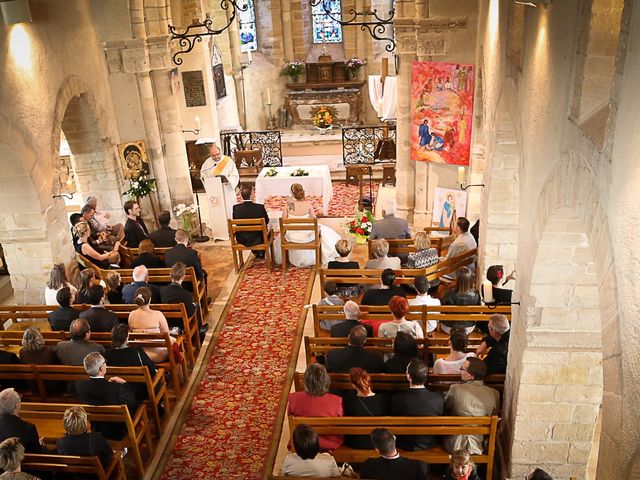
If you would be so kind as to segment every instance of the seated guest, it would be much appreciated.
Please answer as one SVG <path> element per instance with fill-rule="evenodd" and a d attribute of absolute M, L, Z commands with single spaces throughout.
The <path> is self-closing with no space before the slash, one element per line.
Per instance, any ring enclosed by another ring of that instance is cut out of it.
<path fill-rule="evenodd" d="M 287 415 L 309 417 L 310 416 L 333 417 L 343 416 L 343 409 L 341 397 L 329 393 L 330 383 L 330 378 L 324 366 L 320 364 L 312 364 L 307 367 L 304 376 L 304 392 L 294 392 L 289 394 Z M 319 437 L 320 447 L 321 450 L 334 450 L 343 444 L 343 435 L 324 435 Z"/>
<path fill-rule="evenodd" d="M 371 251 L 374 258 L 367 261 L 364 269 L 401 269 L 401 260 L 397 257 L 388 257 L 389 249 L 389 244 L 384 238 L 379 240 L 369 240 L 372 242 Z"/>
<path fill-rule="evenodd" d="M 164 248 L 176 246 L 175 237 L 176 230 L 170 227 L 171 215 L 169 211 L 163 211 L 158 214 L 159 229 L 149 234 L 149 238 L 157 248 Z"/>
<path fill-rule="evenodd" d="M 416 251 L 415 253 L 409 254 L 406 263 L 406 268 L 415 269 L 419 269 L 431 267 L 439 262 L 438 252 L 436 248 L 431 247 L 431 240 L 429 235 L 425 231 L 416 232 L 414 239 L 414 244 Z"/>
<path fill-rule="evenodd" d="M 453 232 L 456 236 L 456 237 L 449 247 L 446 257 L 441 257 L 441 260 L 453 258 L 460 255 L 477 248 L 477 243 L 474 237 L 469 231 L 469 221 L 464 217 L 458 217 Z M 475 274 L 475 262 L 469 267 L 473 274 Z"/>
<path fill-rule="evenodd" d="M 429 391 L 425 386 L 428 378 L 428 366 L 419 359 L 413 359 L 407 367 L 407 375 L 410 385 L 409 390 L 393 395 L 391 402 L 391 413 L 395 416 L 442 416 L 444 411 L 444 401 L 441 393 Z M 437 445 L 437 437 L 433 435 L 404 435 L 398 437 L 398 445 L 403 449 L 409 451 L 428 449 Z"/>
<path fill-rule="evenodd" d="M 72 237 L 72 242 L 74 246 L 75 246 L 78 240 L 78 238 L 75 231 L 75 225 L 80 222 L 84 221 L 83 216 L 79 213 L 74 213 L 70 215 L 69 220 L 71 225 L 71 229 L 70 229 Z"/>
<path fill-rule="evenodd" d="M 75 382 L 75 391 L 80 401 L 90 405 L 126 405 L 132 418 L 136 413 L 138 404 L 128 384 L 122 379 L 118 377 L 110 377 L 109 380 L 105 379 L 107 365 L 103 356 L 97 352 L 87 354 L 83 361 L 84 369 L 90 377 L 88 380 L 80 380 Z M 93 422 L 93 430 L 102 433 L 108 440 L 121 440 L 127 432 L 125 425 L 105 422 Z"/>
<path fill-rule="evenodd" d="M 59 290 L 65 287 L 69 288 L 75 295 L 77 291 L 76 287 L 71 284 L 67 279 L 66 270 L 64 264 L 60 263 L 61 264 L 55 264 L 50 273 L 49 280 L 45 289 L 45 305 L 58 305 L 56 295 Z"/>
<path fill-rule="evenodd" d="M 327 269 L 359 269 L 361 265 L 356 261 L 352 261 L 348 258 L 352 250 L 352 246 L 351 243 L 343 239 L 336 241 L 335 248 L 340 257 L 327 263 Z M 361 288 L 356 284 L 341 284 L 338 288 L 337 294 L 342 297 L 355 297 L 361 294 Z"/>
<path fill-rule="evenodd" d="M 450 336 L 448 340 L 450 352 L 445 358 L 438 358 L 435 362 L 433 369 L 433 373 L 438 374 L 451 374 L 456 375 L 460 374 L 463 365 L 468 357 L 476 357 L 475 353 L 467 352 L 468 341 L 466 331 L 461 328 L 455 328 L 450 331 Z"/>
<path fill-rule="evenodd" d="M 94 342 L 90 342 L 91 331 L 88 322 L 84 319 L 80 318 L 71 322 L 70 333 L 70 340 L 60 342 L 56 345 L 55 350 L 57 356 L 61 364 L 75 366 L 82 366 L 85 356 L 92 352 L 104 352 L 104 348 L 100 345 Z"/>
<path fill-rule="evenodd" d="M 4 470 L 4 472 L 0 477 L 0 478 L 8 480 L 39 480 L 39 478 L 21 471 L 21 464 L 25 456 L 25 448 L 18 437 L 10 437 L 0 443 L 0 469 Z"/>
<path fill-rule="evenodd" d="M 306 424 L 301 424 L 296 426 L 293 432 L 292 437 L 295 453 L 291 453 L 286 456 L 282 468 L 282 476 L 312 477 L 319 478 L 339 477 L 341 472 L 334 458 L 328 453 L 319 453 L 320 448 L 319 437 L 313 428 Z"/>
<path fill-rule="evenodd" d="M 6 351 L 4 350 L 0 350 L 0 364 L 11 365 L 20 364 L 20 361 L 18 357 L 15 353 Z M 1 381 L 0 388 L 15 388 L 21 391 L 25 386 L 24 381 L 20 380 L 13 379 L 11 380 L 7 379 Z"/>
<path fill-rule="evenodd" d="M 131 263 L 131 268 L 134 268 L 140 265 L 145 265 L 148 269 L 155 268 L 165 268 L 164 261 L 154 254 L 154 243 L 149 239 L 145 239 L 140 242 L 139 249 L 139 254 Z"/>
<path fill-rule="evenodd" d="M 140 243 L 143 239 L 148 238 L 148 230 L 141 216 L 141 210 L 137 202 L 129 200 L 123 206 L 127 219 L 124 228 L 124 238 L 126 246 L 130 248 L 138 248 Z"/>
<path fill-rule="evenodd" d="M 98 246 L 89 240 L 91 233 L 89 225 L 85 222 L 79 222 L 74 226 L 78 240 L 75 246 L 76 251 L 89 259 L 93 263 L 100 268 L 108 269 L 109 265 L 108 259 L 110 254 L 108 251 L 103 253 L 98 250 Z M 119 247 L 119 243 L 117 240 L 113 247 L 116 251 Z"/>
<path fill-rule="evenodd" d="M 64 436 L 57 439 L 56 444 L 57 450 L 57 454 L 61 455 L 76 456 L 98 456 L 105 470 L 110 463 L 113 457 L 113 450 L 101 432 L 88 432 L 88 419 L 87 414 L 83 407 L 79 406 L 73 406 L 66 410 L 63 417 Z"/>
<path fill-rule="evenodd" d="M 73 291 L 68 287 L 63 287 L 56 293 L 56 301 L 61 307 L 49 313 L 48 314 L 48 320 L 52 330 L 57 331 L 61 330 L 68 331 L 72 321 L 78 318 L 80 312 L 71 306 L 75 298 Z"/>
<path fill-rule="evenodd" d="M 337 284 L 332 281 L 327 281 L 324 285 L 324 291 L 326 296 L 319 301 L 317 305 L 330 305 L 339 306 L 344 305 L 344 300 L 336 294 L 338 289 Z"/>
<path fill-rule="evenodd" d="M 536 468 L 531 474 L 526 477 L 526 480 L 553 480 L 553 479 L 548 473 L 543 470 L 539 468 Z"/>
<path fill-rule="evenodd" d="M 148 282 L 149 276 L 149 272 L 146 266 L 141 265 L 134 268 L 132 274 L 133 282 L 123 287 L 122 292 L 122 298 L 124 303 L 129 304 L 133 304 L 136 291 L 142 287 L 148 288 L 151 292 L 151 303 L 160 303 L 161 299 L 159 287 Z"/>
<path fill-rule="evenodd" d="M 393 341 L 393 348 L 394 352 L 393 356 L 384 363 L 383 369 L 383 373 L 402 374 L 406 374 L 407 367 L 413 358 L 418 357 L 418 347 L 415 339 L 411 334 L 404 332 L 398 331 Z"/>
<path fill-rule="evenodd" d="M 439 281 L 432 284 L 423 276 L 417 276 L 414 281 L 414 287 L 417 293 L 416 297 L 408 300 L 409 305 L 413 306 L 414 305 L 441 306 L 440 300 L 434 297 L 438 289 Z M 433 320 L 427 320 L 427 333 L 434 331 L 437 327 L 438 322 Z"/>
<path fill-rule="evenodd" d="M 129 333 L 129 328 L 127 324 L 117 324 L 112 331 L 112 348 L 105 351 L 104 357 L 109 365 L 117 367 L 138 366 L 146 366 L 152 379 L 155 375 L 157 370 L 153 362 L 149 357 L 143 348 L 128 345 Z M 148 399 L 148 392 L 145 384 L 139 383 L 130 384 L 130 386 L 137 400 L 142 401 Z"/>
<path fill-rule="evenodd" d="M 486 376 L 487 369 L 485 363 L 477 358 L 469 357 L 464 362 L 460 370 L 462 379 L 465 383 L 451 385 L 445 396 L 445 410 L 449 416 L 472 416 L 476 417 L 493 415 L 498 411 L 500 404 L 500 393 L 496 390 L 484 385 L 483 381 Z M 471 454 L 481 455 L 483 451 L 483 435 L 452 435 L 444 438 L 444 447 L 451 453 L 464 448 Z"/>
<path fill-rule="evenodd" d="M 400 287 L 394 284 L 396 277 L 395 273 L 392 269 L 388 268 L 381 273 L 381 284 L 380 288 L 373 288 L 366 291 L 362 298 L 361 303 L 363 305 L 388 305 L 388 304 L 392 297 L 397 296 L 406 297 L 406 292 Z"/>
<path fill-rule="evenodd" d="M 88 323 L 92 331 L 97 332 L 110 332 L 113 327 L 118 323 L 118 319 L 115 313 L 112 312 L 104 307 L 104 296 L 105 298 L 104 288 L 100 285 L 95 285 L 89 289 L 89 301 L 91 305 L 91 308 L 80 313 L 79 317 L 85 319 Z"/>
<path fill-rule="evenodd" d="M 376 451 L 381 457 L 367 459 L 362 465 L 360 472 L 361 478 L 376 480 L 428 480 L 428 468 L 427 464 L 416 460 L 404 458 L 400 456 L 396 448 L 396 438 L 388 429 L 382 428 L 375 428 L 371 434 L 371 441 Z"/>
<path fill-rule="evenodd" d="M 463 266 L 456 271 L 456 282 L 455 287 L 447 292 L 442 305 L 481 305 L 481 300 L 479 292 L 474 287 L 474 278 L 470 269 Z M 475 322 L 471 321 L 441 321 L 441 329 L 448 334 L 453 327 L 465 328 L 467 333 L 471 333 L 475 328 Z"/>
<path fill-rule="evenodd" d="M 232 219 L 258 219 L 263 218 L 267 227 L 269 223 L 269 217 L 264 205 L 252 202 L 251 200 L 252 186 L 244 183 L 240 188 L 240 192 L 243 202 L 233 206 Z M 263 243 L 263 236 L 261 232 L 240 232 L 236 233 L 236 242 L 249 247 Z M 261 250 L 256 250 L 252 253 L 258 258 L 264 258 L 265 251 Z"/>
<path fill-rule="evenodd" d="M 94 196 L 89 196 L 86 201 L 86 204 L 92 207 L 95 212 L 91 221 L 91 225 L 92 229 L 98 232 L 102 232 L 105 231 L 108 235 L 116 237 L 117 239 L 121 239 L 124 233 L 123 230 L 123 226 L 121 223 L 113 224 L 109 224 L 110 214 L 107 212 L 102 211 L 97 208 L 97 198 Z"/>
<path fill-rule="evenodd" d="M 36 326 L 31 326 L 24 331 L 22 342 L 22 347 L 19 353 L 20 363 L 25 364 L 53 365 L 59 363 L 54 347 L 45 345 L 45 341 L 40 329 Z"/>
<path fill-rule="evenodd" d="M 81 285 L 75 297 L 75 301 L 71 303 L 80 304 L 85 304 L 90 303 L 89 298 L 89 288 L 95 285 L 98 285 L 100 280 L 96 273 L 96 271 L 90 268 L 87 268 L 81 271 L 80 276 Z"/>
<path fill-rule="evenodd" d="M 119 253 L 119 252 L 114 250 L 110 252 L 108 259 L 109 265 L 109 270 L 114 270 L 122 268 L 120 267 L 121 257 Z"/>
<path fill-rule="evenodd" d="M 123 287 L 121 283 L 121 277 L 119 273 L 114 271 L 111 271 L 106 274 L 105 278 L 105 282 L 107 286 L 107 298 L 110 304 L 123 304 L 122 291 Z"/>
<path fill-rule="evenodd" d="M 464 449 L 461 449 L 454 452 L 450 457 L 450 462 L 447 473 L 443 479 L 446 480 L 481 480 L 481 479 L 476 470 L 475 465 L 471 458 L 471 456 L 468 451 Z"/>
<path fill-rule="evenodd" d="M 324 328 L 324 325 L 331 323 L 331 337 L 348 337 L 351 330 L 354 326 L 362 325 L 359 320 L 360 314 L 360 306 L 355 302 L 350 300 L 345 303 L 343 309 L 345 317 L 345 321 L 322 320 L 320 323 L 321 328 Z M 373 330 L 370 325 L 363 325 L 367 332 L 367 336 L 373 336 Z"/>
<path fill-rule="evenodd" d="M 352 367 L 359 367 L 364 369 L 371 373 L 380 373 L 382 370 L 383 362 L 382 358 L 378 353 L 367 351 L 364 347 L 367 336 L 367 332 L 364 326 L 358 325 L 352 328 L 348 337 L 348 345 L 343 348 L 330 350 L 326 356 L 326 366 L 328 371 L 340 373 L 348 373 Z"/>
<path fill-rule="evenodd" d="M 500 374 L 505 374 L 507 365 L 508 350 L 510 334 L 510 324 L 506 316 L 501 314 L 495 314 L 490 317 L 488 327 L 489 331 L 489 335 L 484 337 L 481 345 L 477 348 L 476 353 L 479 356 L 486 355 L 483 360 L 487 367 L 487 375 Z"/>
<path fill-rule="evenodd" d="M 491 265 L 487 271 L 487 278 L 492 284 L 493 302 L 490 304 L 511 303 L 512 299 L 512 290 L 504 288 L 499 288 L 514 279 L 515 271 L 513 272 L 503 280 L 504 274 L 504 267 L 501 265 Z"/>
<path fill-rule="evenodd" d="M 384 394 L 377 394 L 372 391 L 370 375 L 366 371 L 361 368 L 352 368 L 349 373 L 351 383 L 356 390 L 356 394 L 343 399 L 344 411 L 344 416 L 385 416 L 389 415 L 388 399 Z M 345 445 L 358 449 L 374 449 L 369 435 L 347 435 L 345 438 Z"/>
<path fill-rule="evenodd" d="M 161 303 L 166 304 L 176 304 L 181 303 L 185 305 L 186 313 L 190 317 L 196 312 L 201 339 L 205 336 L 209 324 L 203 325 L 198 305 L 194 301 L 193 294 L 181 286 L 186 274 L 186 266 L 183 262 L 178 262 L 171 267 L 170 275 L 172 279 L 171 284 L 164 286 L 160 289 Z M 169 325 L 173 327 L 185 328 L 178 319 L 169 319 Z"/>
<path fill-rule="evenodd" d="M 370 239 L 403 239 L 410 238 L 410 234 L 407 220 L 395 217 L 396 209 L 397 208 L 395 200 L 388 199 L 381 204 L 383 219 L 375 221 L 373 224 Z"/>
<path fill-rule="evenodd" d="M 169 333 L 169 328 L 167 320 L 161 311 L 153 310 L 150 307 L 151 294 L 149 288 L 143 287 L 137 290 L 135 296 L 134 301 L 138 308 L 129 313 L 128 322 L 129 331 L 135 333 Z M 166 347 L 145 347 L 146 353 L 153 362 L 158 363 L 166 361 L 169 353 Z"/>
<path fill-rule="evenodd" d="M 165 263 L 166 267 L 171 268 L 175 263 L 180 262 L 184 263 L 188 267 L 194 267 L 195 273 L 198 280 L 204 280 L 205 275 L 198 253 L 194 249 L 187 246 L 189 238 L 187 232 L 181 229 L 176 232 L 175 240 L 177 244 L 165 253 Z"/>
<path fill-rule="evenodd" d="M 411 335 L 416 338 L 424 338 L 422 328 L 419 322 L 406 320 L 405 317 L 409 310 L 409 305 L 405 297 L 393 296 L 389 302 L 389 307 L 393 316 L 393 320 L 390 322 L 386 322 L 379 326 L 378 336 L 382 338 L 394 338 L 399 331 L 402 331 Z"/>
<path fill-rule="evenodd" d="M 0 442 L 12 437 L 18 437 L 26 452 L 31 453 L 43 453 L 41 442 L 35 425 L 25 421 L 19 417 L 19 413 L 21 405 L 21 396 L 12 388 L 6 388 L 0 392 Z"/>

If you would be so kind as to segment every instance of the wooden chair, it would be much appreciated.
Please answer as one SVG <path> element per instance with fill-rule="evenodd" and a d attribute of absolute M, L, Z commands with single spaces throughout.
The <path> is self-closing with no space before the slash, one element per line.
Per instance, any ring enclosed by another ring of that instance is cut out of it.
<path fill-rule="evenodd" d="M 258 175 L 263 166 L 263 157 L 261 149 L 249 149 L 245 150 L 236 150 L 233 154 L 237 169 L 241 175 L 246 173 Z"/>
<path fill-rule="evenodd" d="M 256 250 L 265 252 L 265 258 L 270 272 L 273 267 L 273 239 L 274 241 L 273 231 L 268 229 L 264 217 L 257 219 L 228 219 L 228 229 L 230 238 L 235 271 L 237 274 L 244 264 L 244 261 L 242 252 L 246 250 Z M 240 243 L 236 239 L 236 232 L 258 232 L 262 233 L 262 243 L 248 247 Z"/>
<path fill-rule="evenodd" d="M 315 250 L 316 266 L 318 269 L 321 265 L 321 241 L 317 218 L 302 219 L 298 218 L 294 219 L 284 218 L 279 219 L 280 226 L 282 261 L 284 272 L 286 273 L 288 265 L 288 250 Z M 300 243 L 290 242 L 286 240 L 286 235 L 290 231 L 296 232 L 305 231 L 314 233 L 314 239 L 306 243 Z"/>

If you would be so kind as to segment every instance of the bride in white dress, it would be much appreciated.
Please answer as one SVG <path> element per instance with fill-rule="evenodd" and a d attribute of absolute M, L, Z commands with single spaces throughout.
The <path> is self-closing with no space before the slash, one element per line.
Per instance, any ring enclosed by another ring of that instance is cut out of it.
<path fill-rule="evenodd" d="M 292 197 L 287 198 L 287 207 L 283 212 L 283 218 L 299 218 L 303 219 L 316 217 L 311 202 L 305 200 L 305 193 L 302 185 L 296 183 L 292 185 L 291 189 Z M 321 241 L 321 263 L 325 265 L 339 256 L 335 248 L 335 243 L 342 238 L 336 231 L 329 227 L 319 223 L 318 226 L 320 231 Z M 315 265 L 315 252 L 311 250 L 289 250 L 288 254 L 290 263 L 297 267 L 302 268 Z M 287 241 L 295 243 L 307 243 L 313 240 L 314 234 L 308 231 L 289 231 L 287 234 Z M 282 264 L 281 235 L 274 240 L 274 259 L 277 264 Z"/>

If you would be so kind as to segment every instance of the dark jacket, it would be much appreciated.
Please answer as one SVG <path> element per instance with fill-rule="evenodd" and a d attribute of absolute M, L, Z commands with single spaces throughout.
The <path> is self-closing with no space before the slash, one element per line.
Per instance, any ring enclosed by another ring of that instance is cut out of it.
<path fill-rule="evenodd" d="M 155 247 L 161 248 L 172 247 L 176 245 L 175 236 L 176 230 L 172 228 L 168 227 L 160 227 L 159 229 L 149 234 L 149 239 L 151 239 Z"/>
<path fill-rule="evenodd" d="M 90 326 L 92 332 L 110 332 L 114 326 L 118 324 L 118 319 L 115 313 L 112 312 L 103 307 L 92 306 L 91 308 L 80 313 L 80 318 L 86 319 Z"/>
<path fill-rule="evenodd" d="M 483 340 L 491 349 L 484 359 L 484 361 L 487 367 L 487 375 L 498 374 L 506 374 L 509 339 L 510 337 L 510 330 L 503 334 L 499 341 L 496 341 L 493 337 L 489 336 L 484 337 Z"/>
<path fill-rule="evenodd" d="M 107 298 L 110 304 L 122 304 L 124 303 L 122 295 L 123 286 L 119 284 L 119 287 L 115 290 L 110 290 L 107 294 Z"/>
<path fill-rule="evenodd" d="M 460 294 L 454 291 L 449 291 L 446 295 L 442 304 L 445 305 L 481 305 L 481 298 L 479 293 L 476 289 L 462 294 Z M 476 322 L 464 321 L 442 321 L 442 323 L 450 328 L 466 328 L 474 326 Z"/>
<path fill-rule="evenodd" d="M 444 401 L 443 396 L 439 393 L 430 391 L 426 388 L 411 389 L 394 395 L 391 400 L 391 414 L 395 416 L 441 416 L 444 412 Z M 431 435 L 405 435 L 397 437 L 397 446 L 405 450 L 412 451 L 432 448 L 437 445 L 437 436 Z"/>
<path fill-rule="evenodd" d="M 19 364 L 20 362 L 16 354 L 2 350 L 0 350 L 0 364 Z M 20 380 L 10 380 L 2 380 L 0 384 L 0 390 L 7 388 L 13 388 L 17 390 L 21 390 L 24 389 L 25 385 L 24 381 Z"/>
<path fill-rule="evenodd" d="M 130 248 L 138 248 L 141 241 L 148 238 L 148 230 L 142 218 L 138 216 L 136 221 L 134 221 L 129 218 L 127 218 L 124 228 L 124 232 L 125 236 L 126 246 Z"/>
<path fill-rule="evenodd" d="M 386 361 L 383 367 L 383 373 L 396 374 L 406 374 L 407 367 L 413 358 L 397 355 L 395 355 Z"/>
<path fill-rule="evenodd" d="M 204 274 L 199 256 L 195 250 L 182 244 L 178 244 L 165 253 L 165 264 L 167 268 L 171 268 L 175 263 L 180 262 L 184 263 L 187 267 L 192 266 L 195 270 L 196 277 L 200 280 L 204 280 Z"/>
<path fill-rule="evenodd" d="M 39 442 L 39 436 L 35 425 L 25 421 L 14 415 L 0 415 L 0 442 L 12 437 L 18 437 L 25 449 L 25 453 L 42 453 L 42 448 Z"/>
<path fill-rule="evenodd" d="M 250 201 L 246 201 L 233 206 L 233 219 L 257 219 L 264 218 L 267 226 L 269 222 L 269 218 L 264 205 L 255 203 Z M 251 246 L 263 243 L 263 238 L 261 232 L 240 232 L 236 234 L 236 240 L 241 244 L 247 246 Z"/>
<path fill-rule="evenodd" d="M 122 299 L 125 304 L 134 304 L 135 293 L 138 289 L 142 287 L 148 287 L 151 291 L 151 303 L 153 304 L 160 303 L 160 293 L 159 288 L 155 285 L 145 282 L 138 282 L 136 281 L 124 286 L 122 290 Z"/>
<path fill-rule="evenodd" d="M 97 455 L 105 469 L 109 464 L 113 456 L 113 450 L 108 443 L 104 436 L 98 432 L 87 432 L 79 435 L 66 435 L 56 440 L 57 454 L 61 455 L 76 456 L 92 456 Z"/>
<path fill-rule="evenodd" d="M 362 465 L 360 473 L 361 478 L 376 480 L 428 480 L 428 467 L 426 463 L 411 459 L 400 457 L 393 459 L 389 459 L 382 457 L 367 459 Z"/>
<path fill-rule="evenodd" d="M 48 320 L 51 326 L 52 330 L 56 331 L 60 330 L 69 331 L 70 326 L 71 322 L 79 317 L 80 312 L 72 307 L 61 307 L 53 311 L 48 314 Z"/>
<path fill-rule="evenodd" d="M 367 336 L 372 338 L 373 334 L 373 328 L 369 325 L 364 325 L 357 320 L 352 319 L 348 319 L 336 324 L 331 327 L 331 337 L 338 337 L 336 338 L 348 337 L 350 332 L 353 327 L 360 325 L 364 326 L 367 331 Z"/>
<path fill-rule="evenodd" d="M 362 347 L 347 345 L 346 348 L 331 350 L 327 353 L 326 360 L 326 367 L 329 372 L 348 373 L 351 368 L 358 367 L 365 369 L 368 373 L 378 373 L 382 372 L 383 362 L 382 356 L 376 353 L 367 351 Z"/>
<path fill-rule="evenodd" d="M 152 380 L 156 373 L 156 367 L 142 348 L 129 346 L 121 349 L 112 348 L 105 351 L 104 355 L 107 365 L 117 367 L 142 366 L 146 366 L 150 373 Z M 133 383 L 129 385 L 136 399 L 140 401 L 145 401 L 148 397 L 148 393 L 146 385 L 142 383 Z"/>
<path fill-rule="evenodd" d="M 131 263 L 131 268 L 134 268 L 138 266 L 143 265 L 149 269 L 154 268 L 165 268 L 164 262 L 157 256 L 151 253 L 142 253 L 135 258 Z"/>
<path fill-rule="evenodd" d="M 406 291 L 397 285 L 393 285 L 390 289 L 376 288 L 367 290 L 363 296 L 361 301 L 361 305 L 376 305 L 387 306 L 392 297 L 397 295 L 403 297 L 407 295 Z"/>
<path fill-rule="evenodd" d="M 185 305 L 187 314 L 189 317 L 195 313 L 196 308 L 194 302 L 193 294 L 177 283 L 173 282 L 170 284 L 160 288 L 160 294 L 161 302 L 165 304 L 175 304 L 182 303 Z"/>
<path fill-rule="evenodd" d="M 359 397 L 354 394 L 343 399 L 344 416 L 385 416 L 389 415 L 389 398 L 385 395 L 377 392 L 374 396 L 366 397 Z M 357 449 L 374 449 L 370 435 L 347 435 L 345 438 L 345 445 Z"/>

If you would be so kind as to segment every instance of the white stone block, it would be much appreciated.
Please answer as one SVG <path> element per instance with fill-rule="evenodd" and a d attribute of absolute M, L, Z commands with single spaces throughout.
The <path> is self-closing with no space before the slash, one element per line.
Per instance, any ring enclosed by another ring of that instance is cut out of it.
<path fill-rule="evenodd" d="M 553 440 L 576 442 L 588 442 L 592 441 L 595 424 L 564 423 L 561 423 L 554 426 L 552 436 Z"/>
<path fill-rule="evenodd" d="M 521 420 L 525 422 L 534 421 L 559 422 L 567 422 L 571 421 L 573 410 L 573 404 L 533 402 L 526 401 L 526 383 L 520 388 L 521 393 L 519 397 L 517 418 L 517 422 Z"/>
<path fill-rule="evenodd" d="M 517 463 L 524 462 L 555 464 L 563 464 L 567 462 L 570 444 L 565 442 L 525 442 L 515 441 L 513 447 L 512 456 L 512 460 Z"/>
<path fill-rule="evenodd" d="M 583 403 L 599 405 L 602 401 L 602 386 L 594 385 L 589 385 L 585 386 L 579 385 L 557 385 L 555 393 L 555 402 L 564 402 Z"/>

